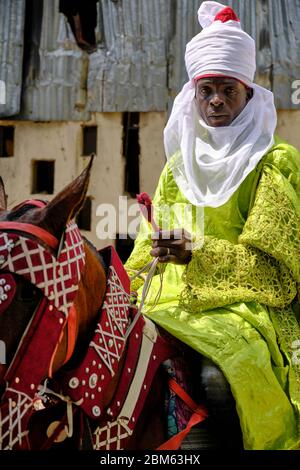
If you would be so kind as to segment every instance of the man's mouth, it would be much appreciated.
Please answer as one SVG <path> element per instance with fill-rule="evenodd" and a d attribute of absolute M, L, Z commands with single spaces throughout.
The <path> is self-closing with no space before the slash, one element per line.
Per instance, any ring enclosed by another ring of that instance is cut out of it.
<path fill-rule="evenodd" d="M 207 121 L 210 125 L 215 127 L 227 125 L 230 120 L 230 116 L 227 114 L 209 114 L 207 118 Z"/>

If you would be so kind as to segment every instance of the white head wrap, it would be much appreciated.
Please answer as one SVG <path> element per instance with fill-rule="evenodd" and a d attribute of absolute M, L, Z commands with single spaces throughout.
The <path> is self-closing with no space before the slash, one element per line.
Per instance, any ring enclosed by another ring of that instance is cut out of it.
<path fill-rule="evenodd" d="M 200 24 L 204 29 L 187 44 L 185 58 L 187 70 L 190 80 L 175 99 L 171 115 L 164 131 L 165 151 L 175 179 L 180 189 L 190 202 L 195 205 L 216 207 L 224 205 L 273 144 L 277 119 L 272 92 L 252 83 L 255 72 L 255 44 L 252 38 L 241 29 L 240 23 L 233 10 L 217 2 L 207 1 L 202 3 L 198 13 Z M 207 75 L 219 75 L 236 78 L 252 88 L 254 92 L 253 97 L 238 116 L 228 127 L 209 127 L 199 116 L 195 103 L 195 79 Z"/>

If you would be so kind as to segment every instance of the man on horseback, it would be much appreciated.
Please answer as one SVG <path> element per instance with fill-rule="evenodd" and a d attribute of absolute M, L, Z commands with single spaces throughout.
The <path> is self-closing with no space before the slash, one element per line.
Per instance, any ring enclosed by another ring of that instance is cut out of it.
<path fill-rule="evenodd" d="M 166 264 L 160 301 L 155 305 L 154 299 L 159 287 L 159 276 L 155 276 L 147 303 L 151 307 L 150 318 L 166 330 L 201 354 L 201 359 L 192 372 L 199 375 L 209 411 L 219 436 L 218 446 L 240 447 L 242 435 L 244 449 L 290 449 L 299 447 L 300 367 L 294 353 L 300 338 L 300 329 L 297 317 L 299 310 L 300 254 L 299 238 L 300 230 L 300 156 L 295 148 L 275 136 L 276 114 L 272 92 L 253 83 L 255 71 L 255 42 L 241 28 L 239 20 L 233 10 L 211 1 L 202 3 L 198 15 L 203 30 L 187 44 L 185 58 L 189 81 L 176 98 L 164 135 L 167 163 L 161 175 L 153 202 L 158 225 L 168 229 L 151 238 L 151 228 L 143 221 L 132 253 L 126 264 L 128 271 L 137 271 L 154 257 Z M 188 228 L 192 238 L 185 232 L 178 238 L 178 228 L 187 229 L 187 221 L 177 211 L 188 206 L 204 210 L 204 233 L 200 233 L 194 219 Z M 166 226 L 165 207 L 171 215 Z M 133 288 L 141 288 L 142 281 L 135 281 Z"/>

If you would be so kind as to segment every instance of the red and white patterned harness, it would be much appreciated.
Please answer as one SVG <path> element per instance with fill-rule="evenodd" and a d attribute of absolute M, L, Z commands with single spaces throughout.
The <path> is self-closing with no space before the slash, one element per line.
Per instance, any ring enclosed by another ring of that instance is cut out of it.
<path fill-rule="evenodd" d="M 51 365 L 76 295 L 85 261 L 84 243 L 77 226 L 72 222 L 67 227 L 58 257 L 45 246 L 43 233 L 26 224 L 0 222 L 0 285 L 8 286 L 0 305 L 0 315 L 12 301 L 16 288 L 13 274 L 21 275 L 42 291 L 43 297 L 25 332 L 15 355 L 5 375 L 6 388 L 0 402 L 0 449 L 28 449 L 32 447 L 29 438 L 31 416 L 39 412 L 36 404 L 42 400 L 46 389 L 43 384 L 51 369 Z M 71 404 L 73 412 L 78 407 L 89 420 L 93 429 L 92 444 L 94 449 L 122 449 L 132 434 L 148 393 L 154 375 L 161 362 L 172 355 L 174 351 L 158 333 L 154 325 L 150 320 L 140 317 L 126 341 L 126 331 L 137 311 L 130 303 L 130 280 L 115 250 L 110 247 L 104 250 L 110 252 L 106 296 L 99 314 L 96 329 L 81 362 L 74 370 L 63 373 L 60 378 L 61 398 Z M 105 393 L 119 366 L 120 357 L 127 350 L 121 377 L 109 409 L 104 408 Z M 32 237 L 32 233 L 39 235 L 41 239 Z M 55 238 L 49 234 L 48 240 Z"/>

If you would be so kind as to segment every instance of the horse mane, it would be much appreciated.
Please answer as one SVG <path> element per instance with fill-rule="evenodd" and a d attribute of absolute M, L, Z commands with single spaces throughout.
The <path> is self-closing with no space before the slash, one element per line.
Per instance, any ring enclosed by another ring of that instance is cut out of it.
<path fill-rule="evenodd" d="M 93 243 L 84 236 L 82 236 L 83 239 L 86 244 L 96 256 L 103 267 L 105 271 L 106 277 L 106 278 L 108 277 L 108 273 L 109 263 L 107 263 L 107 262 L 101 254 L 93 244 Z"/>

